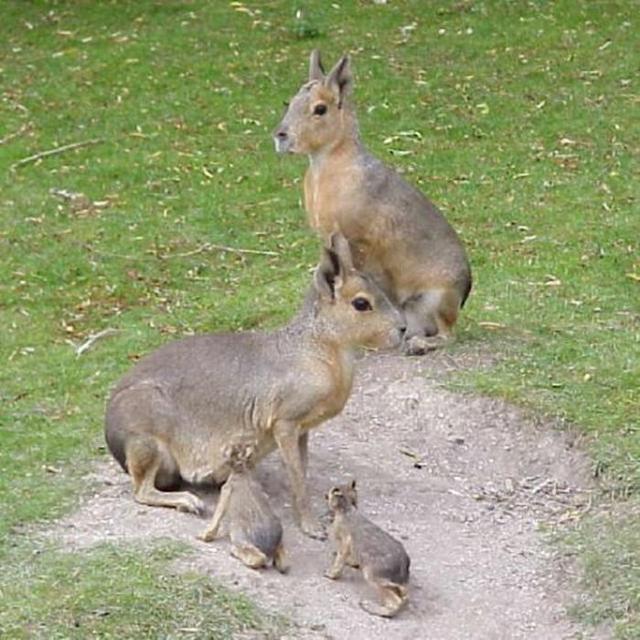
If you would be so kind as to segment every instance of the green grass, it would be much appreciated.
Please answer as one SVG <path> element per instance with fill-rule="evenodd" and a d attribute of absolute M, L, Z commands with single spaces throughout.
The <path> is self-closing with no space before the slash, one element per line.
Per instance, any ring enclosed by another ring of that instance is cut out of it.
<path fill-rule="evenodd" d="M 35 557 L 25 549 L 12 553 L 12 564 L 7 566 L 0 594 L 4 603 L 11 602 L 13 607 L 3 606 L 0 610 L 0 630 L 3 638 L 50 640 L 54 639 L 121 638 L 206 638 L 212 640 L 224 640 L 236 632 L 251 630 L 275 639 L 283 628 L 281 622 L 260 612 L 255 605 L 242 596 L 230 596 L 226 590 L 215 586 L 200 574 L 170 572 L 166 565 L 186 553 L 170 543 L 152 548 L 140 549 L 105 546 L 90 554 L 66 554 L 50 549 Z M 53 607 L 51 590 L 56 601 Z"/>
<path fill-rule="evenodd" d="M 270 137 L 286 101 L 304 77 L 310 48 L 321 47 L 327 64 L 344 51 L 353 51 L 360 125 L 367 145 L 426 191 L 462 234 L 474 266 L 475 288 L 460 321 L 458 345 L 477 344 L 502 356 L 495 368 L 462 374 L 454 382 L 563 418 L 586 434 L 595 467 L 609 496 L 624 500 L 629 517 L 587 521 L 580 545 L 585 588 L 598 595 L 584 618 L 614 620 L 620 638 L 639 636 L 637 589 L 620 579 L 603 591 L 601 577 L 624 561 L 640 567 L 637 539 L 640 478 L 640 215 L 638 207 L 638 148 L 637 2 L 413 2 L 267 3 L 183 2 L 55 2 L 7 0 L 0 25 L 0 341 L 0 556 L 5 564 L 27 524 L 54 518 L 75 502 L 90 463 L 105 456 L 101 419 L 107 390 L 135 357 L 176 336 L 199 331 L 274 326 L 285 321 L 298 303 L 318 250 L 299 203 L 305 159 L 276 157 Z M 9 170 L 20 159 L 56 146 L 96 139 L 102 142 Z M 80 192 L 105 206 L 83 212 L 50 193 L 51 188 Z M 24 572 L 25 587 L 56 584 L 52 568 L 37 563 Z M 74 347 L 106 327 L 118 330 L 78 358 Z M 278 254 L 242 254 L 213 250 L 206 243 Z M 0 590 L 16 602 L 11 576 L 2 576 Z M 191 596 L 164 603 L 171 619 Z M 56 598 L 44 596 L 38 610 L 56 609 Z M 110 572 L 98 558 L 95 573 Z"/>
<path fill-rule="evenodd" d="M 640 564 L 637 559 L 640 546 L 639 510 L 637 501 L 633 505 L 628 502 L 613 507 L 614 517 L 610 510 L 604 510 L 587 521 L 578 529 L 562 541 L 568 552 L 579 557 L 584 567 L 582 582 L 586 593 L 574 604 L 574 614 L 592 624 L 607 624 L 614 620 L 624 620 L 617 627 L 617 637 L 626 640 L 636 640 L 640 621 Z"/>

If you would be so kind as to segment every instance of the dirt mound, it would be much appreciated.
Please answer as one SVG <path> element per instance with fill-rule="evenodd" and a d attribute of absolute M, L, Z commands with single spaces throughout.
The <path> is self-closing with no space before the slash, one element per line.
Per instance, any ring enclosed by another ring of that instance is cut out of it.
<path fill-rule="evenodd" d="M 292 637 L 406 640 L 559 640 L 577 637 L 582 632 L 565 615 L 569 579 L 555 550 L 544 541 L 539 526 L 568 522 L 587 504 L 590 490 L 588 460 L 573 444 L 571 436 L 497 400 L 448 392 L 438 384 L 448 369 L 479 363 L 473 353 L 452 358 L 444 353 L 419 360 L 389 355 L 369 355 L 360 362 L 354 392 L 342 415 L 319 428 L 311 437 L 309 481 L 317 512 L 323 511 L 322 495 L 331 484 L 354 476 L 359 482 L 361 511 L 404 542 L 412 561 L 410 605 L 398 618 L 389 621 L 372 617 L 359 608 L 358 601 L 371 595 L 357 572 L 348 569 L 341 580 L 333 583 L 322 576 L 331 559 L 331 544 L 303 538 L 292 523 L 290 501 L 284 470 L 277 455 L 272 455 L 260 466 L 262 479 L 285 526 L 285 541 L 292 569 L 286 577 L 272 570 L 255 573 L 230 557 L 227 539 L 206 544 L 195 539 L 209 519 L 133 503 L 128 479 L 114 463 L 102 465 L 96 471 L 100 489 L 73 514 L 56 525 L 54 533 L 66 546 L 83 547 L 99 543 L 167 537 L 183 540 L 197 547 L 198 554 L 188 559 L 189 568 L 204 572 L 227 586 L 245 591 L 264 607 L 290 616 L 301 628 Z M 216 494 L 205 496 L 211 510 Z"/>

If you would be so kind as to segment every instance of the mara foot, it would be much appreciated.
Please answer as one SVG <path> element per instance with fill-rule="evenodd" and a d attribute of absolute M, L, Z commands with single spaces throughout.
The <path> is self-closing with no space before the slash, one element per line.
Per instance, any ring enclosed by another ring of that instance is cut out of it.
<path fill-rule="evenodd" d="M 403 348 L 403 352 L 405 355 L 412 356 L 424 355 L 428 352 L 436 350 L 446 345 L 449 341 L 448 339 L 439 335 L 428 337 L 415 335 L 405 341 Z"/>

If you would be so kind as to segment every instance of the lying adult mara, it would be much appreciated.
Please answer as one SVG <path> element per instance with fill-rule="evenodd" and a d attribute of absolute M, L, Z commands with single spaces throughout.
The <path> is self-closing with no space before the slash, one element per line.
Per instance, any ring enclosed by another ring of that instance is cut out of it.
<path fill-rule="evenodd" d="M 312 514 L 305 479 L 309 430 L 342 411 L 352 387 L 355 347 L 396 348 L 405 330 L 403 317 L 371 280 L 354 269 L 348 242 L 339 234 L 333 235 L 314 274 L 313 294 L 290 324 L 274 332 L 248 332 L 202 335 L 170 343 L 141 360 L 118 382 L 107 404 L 105 432 L 109 450 L 131 477 L 135 499 L 144 504 L 169 507 L 191 512 L 202 512 L 203 502 L 190 491 L 172 491 L 182 482 L 223 484 L 231 471 L 223 453 L 226 447 L 241 435 L 256 437 L 256 461 L 278 447 L 287 470 L 293 496 L 294 509 L 303 532 L 321 538 L 325 533 Z"/>
<path fill-rule="evenodd" d="M 326 76 L 318 52 L 313 50 L 310 58 L 309 79 L 292 99 L 282 120 L 274 133 L 276 150 L 281 153 L 308 154 L 310 162 L 304 181 L 305 206 L 310 225 L 325 237 L 338 230 L 351 242 L 356 268 L 372 276 L 396 305 L 404 311 L 407 324 L 405 351 L 409 354 L 420 354 L 443 343 L 448 338 L 471 288 L 471 272 L 465 251 L 458 236 L 439 210 L 420 192 L 393 170 L 369 154 L 361 142 L 355 113 L 349 99 L 353 81 L 348 56 L 343 57 Z"/>

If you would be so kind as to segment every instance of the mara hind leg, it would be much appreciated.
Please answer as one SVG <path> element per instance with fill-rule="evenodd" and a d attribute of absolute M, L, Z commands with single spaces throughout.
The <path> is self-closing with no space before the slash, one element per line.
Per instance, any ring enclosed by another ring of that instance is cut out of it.
<path fill-rule="evenodd" d="M 347 556 L 346 561 L 347 565 L 355 569 L 359 569 L 360 567 L 360 563 L 359 559 L 354 552 L 352 548 Z"/>
<path fill-rule="evenodd" d="M 429 351 L 437 349 L 448 343 L 452 337 L 452 331 L 457 319 L 461 303 L 460 297 L 457 291 L 453 289 L 439 289 L 428 291 L 413 297 L 406 301 L 403 305 L 407 326 L 406 338 L 404 346 L 405 355 L 422 355 Z"/>
<path fill-rule="evenodd" d="M 287 573 L 290 567 L 289 563 L 287 562 L 282 541 L 278 546 L 275 551 L 273 560 L 275 568 L 281 573 Z"/>
<path fill-rule="evenodd" d="M 389 618 L 393 617 L 398 614 L 405 605 L 408 599 L 406 591 L 401 592 L 398 586 L 382 586 L 378 585 L 376 589 L 382 604 L 375 604 L 364 600 L 359 603 L 360 607 L 367 612 L 373 615 Z"/>
<path fill-rule="evenodd" d="M 364 610 L 373 615 L 384 617 L 394 617 L 405 605 L 408 599 L 408 589 L 406 585 L 402 584 L 398 584 L 385 580 L 376 579 L 370 571 L 365 571 L 364 576 L 366 580 L 376 591 L 380 602 L 380 605 L 365 601 L 360 601 L 360 605 Z"/>
<path fill-rule="evenodd" d="M 234 543 L 231 547 L 231 555 L 239 559 L 247 566 L 253 569 L 258 569 L 266 566 L 269 560 L 266 554 L 265 554 L 255 546 L 248 543 L 240 544 Z"/>
<path fill-rule="evenodd" d="M 179 477 L 178 467 L 173 457 L 164 444 L 152 436 L 144 434 L 131 437 L 126 446 L 126 465 L 132 479 L 135 500 L 142 504 L 175 508 L 182 512 L 201 513 L 204 509 L 204 505 L 200 499 L 192 493 L 185 491 L 170 492 L 161 490 L 174 485 Z"/>

